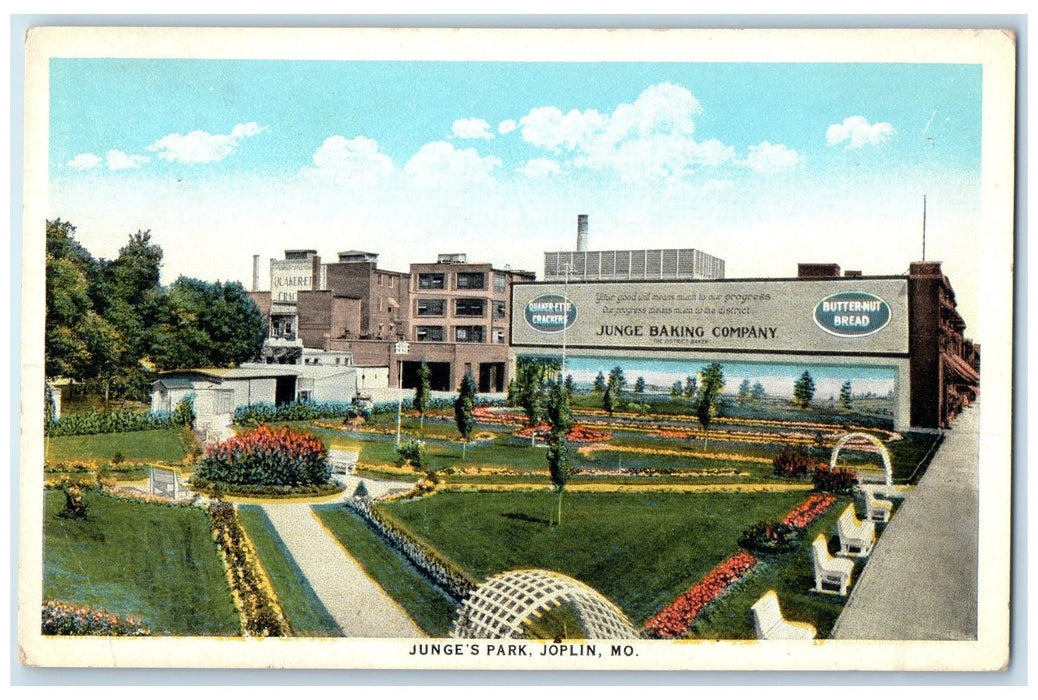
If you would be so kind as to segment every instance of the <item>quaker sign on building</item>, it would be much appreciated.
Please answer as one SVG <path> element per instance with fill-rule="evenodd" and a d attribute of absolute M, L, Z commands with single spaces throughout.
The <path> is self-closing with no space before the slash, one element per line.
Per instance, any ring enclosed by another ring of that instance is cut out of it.
<path fill-rule="evenodd" d="M 512 342 L 514 346 L 561 347 L 564 337 L 569 348 L 672 350 L 676 349 L 761 352 L 903 355 L 908 353 L 907 278 L 858 278 L 751 280 L 664 283 L 656 282 L 517 284 L 512 287 L 513 301 Z"/>
<path fill-rule="evenodd" d="M 307 258 L 300 260 L 278 260 L 272 261 L 271 272 L 271 298 L 273 303 L 288 304 L 295 304 L 297 292 L 301 290 L 309 290 L 313 288 L 313 262 Z"/>

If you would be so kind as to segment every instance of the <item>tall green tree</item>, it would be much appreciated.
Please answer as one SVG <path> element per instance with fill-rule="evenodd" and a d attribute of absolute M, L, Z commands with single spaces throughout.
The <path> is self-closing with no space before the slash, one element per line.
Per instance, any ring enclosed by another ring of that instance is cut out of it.
<path fill-rule="evenodd" d="M 810 405 L 815 393 L 815 383 L 809 372 L 806 369 L 801 376 L 794 382 L 793 397 L 794 403 L 801 408 L 806 408 Z"/>
<path fill-rule="evenodd" d="M 420 430 L 424 430 L 424 414 L 428 409 L 431 399 L 431 372 L 424 358 L 421 362 L 418 373 L 418 380 L 412 404 L 414 409 L 419 413 L 420 419 Z"/>
<path fill-rule="evenodd" d="M 603 408 L 611 417 L 616 407 L 617 401 L 614 395 L 616 389 L 614 384 L 610 383 L 606 386 L 605 392 L 602 394 Z"/>
<path fill-rule="evenodd" d="M 671 397 L 676 399 L 682 397 L 683 393 L 683 386 L 681 380 L 675 380 L 671 388 L 670 395 Z"/>
<path fill-rule="evenodd" d="M 606 385 L 614 387 L 616 397 L 619 398 L 626 384 L 626 380 L 624 372 L 621 366 L 615 366 L 610 372 Z"/>
<path fill-rule="evenodd" d="M 600 371 L 594 380 L 593 387 L 593 391 L 601 393 L 606 390 L 606 381 L 604 373 Z"/>
<path fill-rule="evenodd" d="M 575 391 L 575 383 L 574 378 L 572 374 L 567 374 L 565 380 L 564 385 L 566 390 L 571 397 Z"/>
<path fill-rule="evenodd" d="M 170 288 L 167 298 L 166 315 L 157 331 L 155 363 L 160 370 L 181 369 L 210 366 L 227 367 L 257 358 L 263 343 L 263 325 L 259 310 L 239 282 L 212 283 L 181 276 Z"/>
<path fill-rule="evenodd" d="M 572 420 L 569 393 L 563 385 L 558 382 L 552 382 L 548 395 L 546 416 L 549 426 L 547 459 L 552 483 L 557 493 L 557 503 L 556 524 L 561 526 L 561 514 L 563 493 L 569 478 L 569 465 L 567 441 L 566 437 L 572 426 Z"/>
<path fill-rule="evenodd" d="M 644 394 L 646 386 L 646 383 L 644 377 L 640 376 L 636 379 L 633 390 L 635 394 L 640 395 Z"/>
<path fill-rule="evenodd" d="M 462 441 L 463 452 L 462 459 L 464 459 L 467 444 L 475 427 L 474 408 L 474 401 L 477 389 L 475 381 L 471 373 L 466 371 L 459 388 L 459 394 L 454 403 L 454 407 L 456 426 Z"/>
<path fill-rule="evenodd" d="M 750 401 L 751 391 L 751 387 L 749 379 L 747 378 L 740 383 L 739 389 L 738 387 L 737 402 L 741 405 Z"/>
<path fill-rule="evenodd" d="M 543 415 L 545 396 L 545 385 L 549 376 L 558 368 L 558 363 L 552 360 L 540 358 L 521 358 L 516 364 L 516 404 L 526 413 L 528 425 L 533 429 L 543 421 Z M 531 445 L 535 444 L 536 436 L 536 430 L 531 431 Z"/>
<path fill-rule="evenodd" d="M 839 398 L 841 406 L 846 409 L 850 409 L 852 404 L 852 385 L 850 380 L 846 380 L 841 386 Z"/>
<path fill-rule="evenodd" d="M 718 409 L 719 398 L 725 387 L 725 379 L 722 365 L 716 362 L 708 365 L 700 371 L 698 381 L 699 398 L 695 408 L 696 415 L 704 433 L 704 444 L 706 443 L 708 428 Z"/>
<path fill-rule="evenodd" d="M 688 375 L 686 378 L 683 390 L 684 397 L 690 401 L 695 397 L 697 390 L 697 381 L 696 377 L 692 375 Z"/>
<path fill-rule="evenodd" d="M 754 383 L 751 389 L 751 399 L 756 402 L 761 400 L 765 397 L 766 393 L 764 388 L 760 381 Z"/>

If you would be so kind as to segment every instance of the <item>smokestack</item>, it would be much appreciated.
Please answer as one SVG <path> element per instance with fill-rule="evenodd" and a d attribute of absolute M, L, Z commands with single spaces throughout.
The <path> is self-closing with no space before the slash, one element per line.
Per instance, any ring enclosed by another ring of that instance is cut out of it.
<path fill-rule="evenodd" d="M 584 214 L 580 214 L 577 218 L 577 243 L 576 250 L 579 252 L 587 251 L 588 247 L 588 215 Z"/>
<path fill-rule="evenodd" d="M 259 291 L 260 267 L 260 255 L 257 254 L 253 256 L 253 270 L 252 291 Z"/>

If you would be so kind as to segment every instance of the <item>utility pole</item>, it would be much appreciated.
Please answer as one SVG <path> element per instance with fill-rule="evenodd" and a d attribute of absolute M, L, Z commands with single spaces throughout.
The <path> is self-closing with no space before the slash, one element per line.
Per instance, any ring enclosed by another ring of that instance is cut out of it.
<path fill-rule="evenodd" d="M 926 198 L 926 194 L 924 194 L 923 199 L 923 206 L 922 229 L 922 261 L 926 261 Z"/>

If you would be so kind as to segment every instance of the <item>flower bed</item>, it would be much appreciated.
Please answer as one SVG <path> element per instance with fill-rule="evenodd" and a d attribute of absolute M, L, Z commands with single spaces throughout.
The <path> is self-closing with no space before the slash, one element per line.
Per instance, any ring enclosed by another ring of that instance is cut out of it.
<path fill-rule="evenodd" d="M 98 635 L 121 636 L 150 636 L 150 631 L 141 618 L 133 616 L 123 618 L 104 610 L 75 605 L 62 601 L 44 601 L 42 608 L 42 623 L 41 632 L 45 635 Z"/>
<path fill-rule="evenodd" d="M 242 618 L 245 635 L 255 637 L 286 636 L 290 633 L 289 626 L 280 609 L 275 595 L 266 580 L 257 556 L 252 547 L 232 505 L 222 501 L 215 501 L 209 507 L 213 535 L 223 555 L 232 593 Z"/>
<path fill-rule="evenodd" d="M 602 443 L 606 442 L 612 438 L 611 433 L 592 430 L 583 425 L 575 425 L 567 434 L 566 438 L 569 442 L 592 443 Z M 550 431 L 548 424 L 542 424 L 535 426 L 528 426 L 515 431 L 513 436 L 523 438 L 530 438 L 535 433 L 537 438 L 542 440 L 546 439 Z"/>
<path fill-rule="evenodd" d="M 829 510 L 836 501 L 836 497 L 830 494 L 821 494 L 817 493 L 811 495 L 786 515 L 782 522 L 797 528 L 805 528 L 816 520 Z"/>
<path fill-rule="evenodd" d="M 267 426 L 262 426 L 239 436 L 234 436 L 207 449 L 196 473 L 199 478 L 220 485 L 244 486 L 265 485 L 303 486 L 325 484 L 331 476 L 331 466 L 327 459 L 326 449 L 320 439 L 310 434 L 285 427 L 275 430 Z"/>
<path fill-rule="evenodd" d="M 696 618 L 708 605 L 719 597 L 731 586 L 745 576 L 757 562 L 754 556 L 746 552 L 740 552 L 733 555 L 716 567 L 701 581 L 649 620 L 645 626 L 645 632 L 648 637 L 667 639 L 684 636 L 688 632 Z"/>
<path fill-rule="evenodd" d="M 619 452 L 650 455 L 679 457 L 691 459 L 697 458 L 721 461 L 731 461 L 766 464 L 771 464 L 771 459 L 764 457 L 757 457 L 732 453 L 695 452 L 688 450 L 674 450 L 651 448 L 643 448 L 619 445 L 601 444 L 595 444 L 579 448 L 577 453 L 586 456 L 598 451 Z"/>

